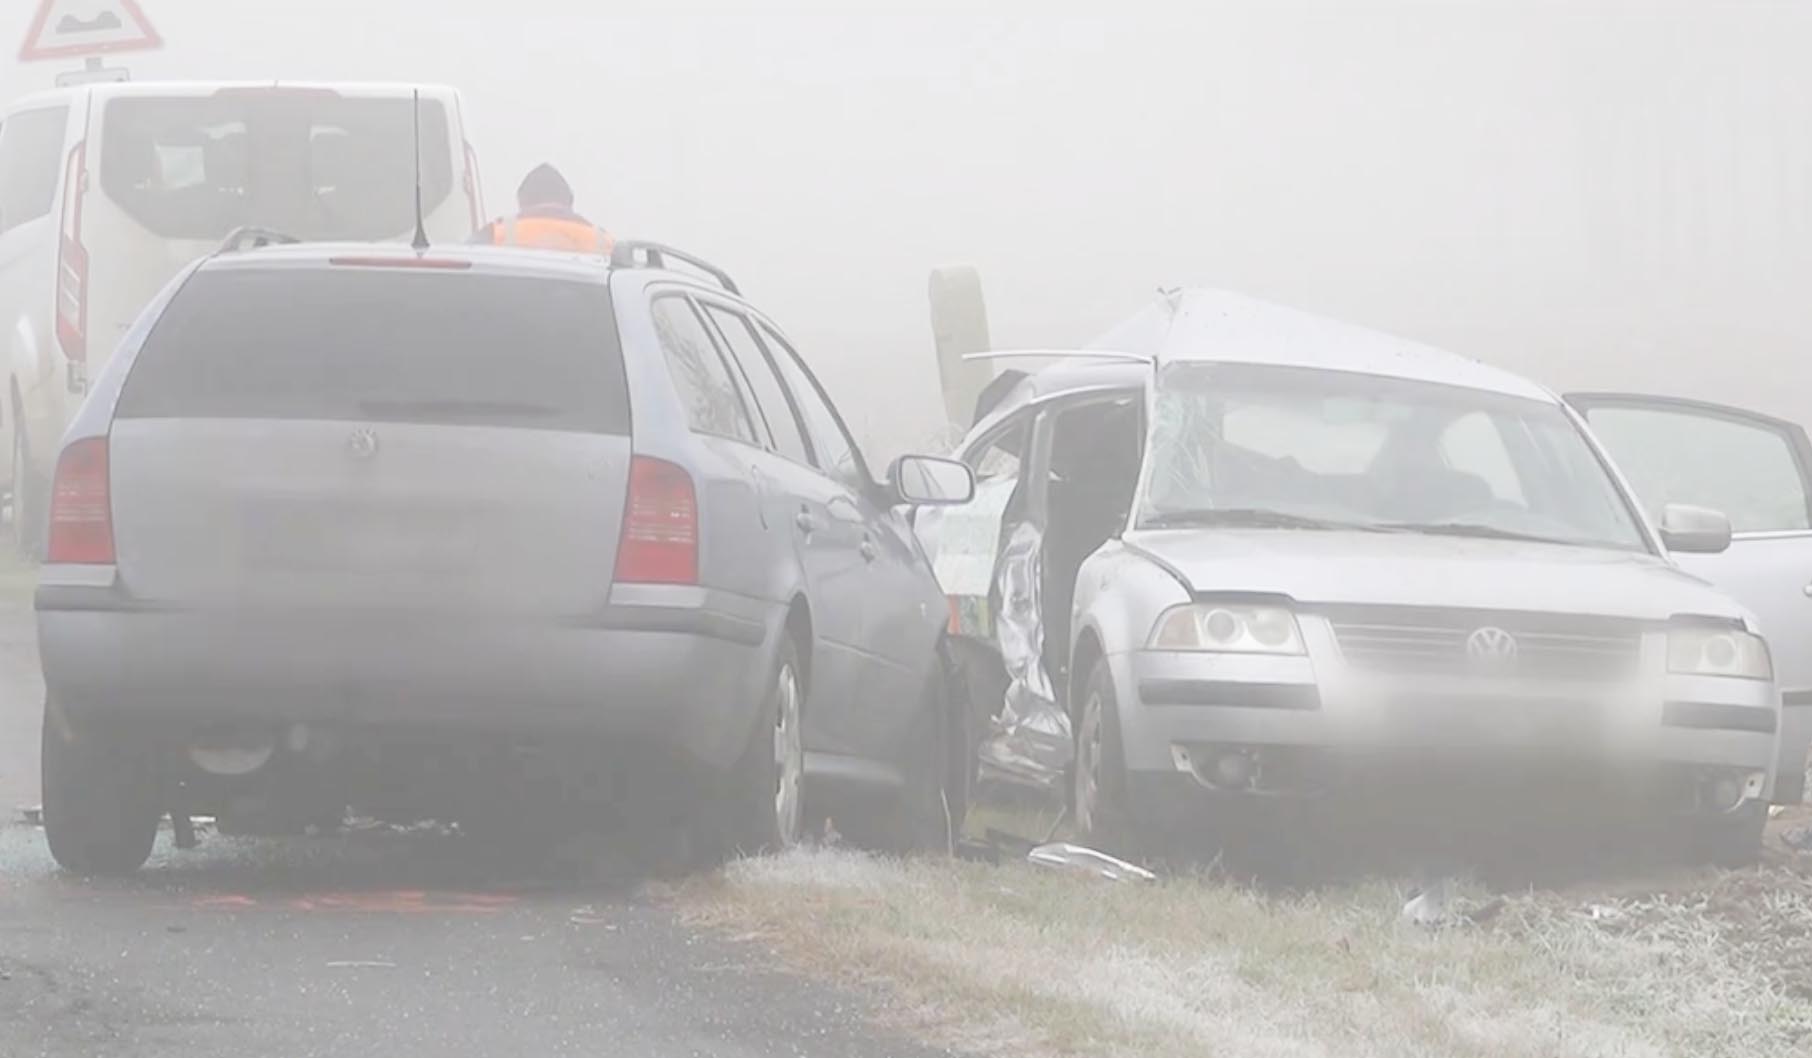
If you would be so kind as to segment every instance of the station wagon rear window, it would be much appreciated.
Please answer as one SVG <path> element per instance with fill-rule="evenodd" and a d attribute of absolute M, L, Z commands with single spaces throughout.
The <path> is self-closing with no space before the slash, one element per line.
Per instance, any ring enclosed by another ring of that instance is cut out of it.
<path fill-rule="evenodd" d="M 227 418 L 332 420 L 471 425 L 628 434 L 629 408 L 623 365 L 605 288 L 584 282 L 478 274 L 336 267 L 203 271 L 191 278 L 154 327 L 125 384 L 116 415 L 123 418 Z"/>

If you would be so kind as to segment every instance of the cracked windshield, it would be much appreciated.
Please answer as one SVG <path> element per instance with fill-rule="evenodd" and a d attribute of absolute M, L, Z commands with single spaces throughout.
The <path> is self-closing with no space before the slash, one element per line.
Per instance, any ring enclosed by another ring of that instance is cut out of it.
<path fill-rule="evenodd" d="M 1203 3 L 516 3 L 493 0 L 3 0 L 0 13 L 0 429 L 0 1058 L 931 1058 L 1801 1058 L 1812 1053 L 1812 365 L 1812 6 L 1708 0 L 1209 0 Z"/>

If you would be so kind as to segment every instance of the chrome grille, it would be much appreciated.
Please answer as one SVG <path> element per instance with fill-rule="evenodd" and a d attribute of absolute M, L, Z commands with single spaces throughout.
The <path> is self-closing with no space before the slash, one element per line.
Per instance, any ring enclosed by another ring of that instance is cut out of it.
<path fill-rule="evenodd" d="M 1400 607 L 1343 607 L 1325 612 L 1344 657 L 1356 668 L 1414 674 L 1458 674 L 1477 673 L 1554 680 L 1607 680 L 1625 677 L 1636 671 L 1642 628 L 1639 622 L 1597 617 L 1480 610 Z M 1468 641 L 1485 629 L 1484 640 L 1497 641 L 1491 630 L 1505 632 L 1514 642 L 1514 656 L 1483 656 L 1468 650 Z"/>

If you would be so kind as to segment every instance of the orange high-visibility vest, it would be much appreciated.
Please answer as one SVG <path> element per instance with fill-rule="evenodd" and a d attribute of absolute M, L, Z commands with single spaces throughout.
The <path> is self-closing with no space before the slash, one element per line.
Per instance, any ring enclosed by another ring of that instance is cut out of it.
<path fill-rule="evenodd" d="M 614 246 L 614 239 L 607 231 L 582 221 L 544 217 L 519 217 L 500 220 L 493 227 L 494 244 L 580 253 L 610 254 Z"/>

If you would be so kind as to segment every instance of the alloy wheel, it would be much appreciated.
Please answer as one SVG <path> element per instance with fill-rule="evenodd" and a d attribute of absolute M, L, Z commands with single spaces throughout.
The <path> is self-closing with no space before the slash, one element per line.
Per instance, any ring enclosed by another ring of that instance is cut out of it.
<path fill-rule="evenodd" d="M 782 849 L 798 843 L 803 817 L 803 740 L 801 720 L 801 699 L 798 677 L 791 663 L 782 666 L 777 680 L 776 695 L 778 705 L 774 733 L 774 750 L 776 767 L 775 816 L 777 835 Z"/>

